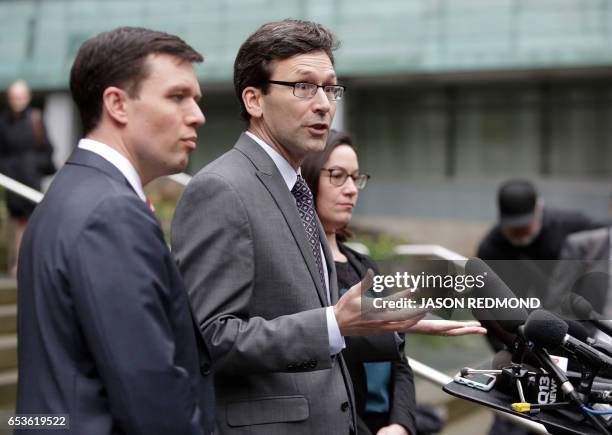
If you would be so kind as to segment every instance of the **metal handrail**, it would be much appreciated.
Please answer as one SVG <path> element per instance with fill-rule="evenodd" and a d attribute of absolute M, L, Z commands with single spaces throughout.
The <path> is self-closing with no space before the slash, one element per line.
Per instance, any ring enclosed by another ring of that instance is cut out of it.
<path fill-rule="evenodd" d="M 41 202 L 45 194 L 36 190 L 12 178 L 0 173 L 0 186 L 28 200 L 37 204 Z M 167 176 L 172 180 L 184 186 L 187 185 L 191 178 L 188 174 L 182 173 Z"/>
<path fill-rule="evenodd" d="M 459 254 L 440 245 L 424 244 L 406 244 L 404 245 L 399 245 L 395 247 L 394 252 L 396 255 L 423 256 L 433 256 L 450 261 L 467 261 L 468 258 Z"/>
<path fill-rule="evenodd" d="M 168 178 L 183 186 L 187 186 L 192 177 L 189 175 L 185 173 L 179 173 L 177 174 L 169 175 Z"/>
<path fill-rule="evenodd" d="M 0 185 L 7 189 L 37 204 L 41 202 L 44 194 L 28 186 L 5 175 L 0 173 Z"/>

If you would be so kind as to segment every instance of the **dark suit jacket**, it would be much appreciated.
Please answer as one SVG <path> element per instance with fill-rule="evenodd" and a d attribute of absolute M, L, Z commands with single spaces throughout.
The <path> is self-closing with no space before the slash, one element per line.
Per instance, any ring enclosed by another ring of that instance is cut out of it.
<path fill-rule="evenodd" d="M 610 252 L 610 235 L 611 227 L 578 232 L 568 236 L 561 251 L 560 260 L 554 272 L 546 306 L 552 309 L 559 309 L 569 315 L 573 315 L 571 308 L 566 302 L 568 294 L 574 293 L 584 297 L 593 305 L 595 311 L 604 312 L 605 305 L 612 300 L 609 296 Z"/>
<path fill-rule="evenodd" d="M 325 309 L 327 298 L 293 197 L 274 162 L 258 144 L 243 133 L 234 148 L 207 166 L 194 177 L 183 193 L 176 210 L 172 227 L 173 252 L 183 273 L 202 333 L 213 357 L 217 406 L 215 434 L 309 435 L 346 434 L 355 423 L 352 402 L 351 383 L 342 356 L 330 356 Z M 338 292 L 333 258 L 320 228 L 321 240 L 330 274 L 332 302 L 336 301 Z"/>
<path fill-rule="evenodd" d="M 36 209 L 27 227 L 20 252 L 18 280 L 19 295 L 18 312 L 19 371 L 17 413 L 70 414 L 70 431 L 56 433 L 103 435 L 108 434 L 177 435 L 210 433 L 212 428 L 213 396 L 211 379 L 201 374 L 209 368 L 205 349 L 196 342 L 195 328 L 183 282 L 173 261 L 156 218 L 132 189 L 122 174 L 110 163 L 90 151 L 77 149 L 56 177 L 44 199 Z M 39 433 L 33 430 L 18 433 Z"/>
<path fill-rule="evenodd" d="M 396 345 L 393 333 L 387 335 L 367 338 L 347 337 L 347 346 L 343 353 L 350 372 L 355 393 L 358 416 L 364 414 L 367 397 L 367 378 L 363 362 L 381 362 L 380 356 L 388 353 L 377 349 L 383 349 Z M 400 360 L 393 357 L 391 379 L 389 391 L 390 403 L 388 424 L 397 423 L 405 427 L 411 435 L 416 435 L 415 414 L 416 404 L 413 372 L 406 359 L 403 355 Z M 339 242 L 340 251 L 346 256 L 349 263 L 359 272 L 360 276 L 365 276 L 367 269 L 371 269 L 379 275 L 378 267 L 370 258 L 355 251 Z M 360 429 L 359 433 L 370 433 L 365 424 L 360 418 L 357 423 Z M 365 344 L 370 348 L 365 348 Z"/>

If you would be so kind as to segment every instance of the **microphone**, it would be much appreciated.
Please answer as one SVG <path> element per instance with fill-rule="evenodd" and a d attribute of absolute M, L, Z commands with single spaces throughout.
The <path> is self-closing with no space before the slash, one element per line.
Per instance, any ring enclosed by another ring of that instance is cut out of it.
<path fill-rule="evenodd" d="M 581 341 L 586 343 L 589 338 L 589 333 L 585 327 L 579 321 L 569 320 L 564 320 L 568 326 L 568 334 L 577 339 Z"/>
<path fill-rule="evenodd" d="M 529 315 L 525 309 L 520 307 L 514 308 L 494 308 L 472 308 L 472 313 L 476 319 L 480 321 L 483 326 L 510 348 L 515 348 L 515 343 L 519 326 L 523 325 Z M 477 276 L 485 276 L 485 284 L 481 289 L 475 286 L 470 294 L 480 298 L 493 298 L 501 300 L 517 297 L 514 294 L 497 274 L 482 260 L 476 257 L 472 257 L 465 263 L 465 276 L 472 276 L 476 279 Z"/>
<path fill-rule="evenodd" d="M 489 308 L 472 308 L 472 315 L 491 333 L 510 349 L 512 354 L 511 362 L 517 364 L 523 362 L 526 348 L 526 344 L 521 327 L 525 322 L 529 313 L 522 307 L 499 308 L 495 307 Z M 501 278 L 482 260 L 476 257 L 472 257 L 465 264 L 465 275 L 474 277 L 476 283 L 479 276 L 484 276 L 485 285 L 480 288 L 474 286 L 472 294 L 479 298 L 491 298 L 499 300 L 508 300 L 516 297 Z M 515 373 L 519 370 L 515 365 Z"/>
<path fill-rule="evenodd" d="M 562 348 L 575 355 L 577 359 L 589 368 L 598 370 L 603 368 L 612 369 L 612 358 L 589 345 L 575 338 L 568 334 L 568 324 L 557 316 L 545 310 L 536 310 L 530 314 L 525 325 L 525 334 L 527 338 L 537 345 L 546 349 Z"/>
<path fill-rule="evenodd" d="M 547 370 L 550 373 L 554 375 L 561 385 L 561 390 L 564 394 L 564 397 L 568 399 L 576 405 L 582 412 L 585 417 L 597 428 L 604 434 L 610 434 L 609 431 L 601 417 L 590 412 L 588 410 L 582 399 L 569 380 L 566 374 L 558 367 L 553 363 L 546 349 L 541 349 L 533 347 L 532 351 L 534 355 Z M 535 312 L 544 310 L 537 310 Z"/>
<path fill-rule="evenodd" d="M 540 348 L 535 346 L 530 350 L 543 367 L 559 381 L 564 396 L 576 405 L 590 422 L 603 433 L 610 434 L 601 417 L 588 412 L 581 396 L 576 390 L 566 375 L 551 359 L 547 349 L 561 346 L 567 349 L 575 350 L 577 355 L 584 353 L 588 360 L 598 360 L 598 351 L 567 334 L 568 324 L 550 312 L 543 310 L 536 310 L 530 314 L 524 328 L 525 336 Z M 594 377 L 594 373 L 589 378 L 589 391 Z M 601 353 L 603 358 L 612 360 Z"/>
<path fill-rule="evenodd" d="M 582 296 L 571 292 L 564 300 L 563 305 L 564 310 L 575 315 L 579 319 L 587 320 L 594 324 L 596 327 L 609 336 L 612 337 L 612 325 L 610 321 L 603 318 L 603 316 L 593 309 L 592 304 Z"/>
<path fill-rule="evenodd" d="M 516 298 L 515 294 L 511 291 L 502 279 L 482 260 L 476 257 L 472 257 L 466 262 L 465 269 L 465 274 L 475 278 L 480 275 L 485 275 L 485 284 L 482 288 L 474 287 L 473 292 L 477 297 L 485 297 L 499 299 L 511 299 Z M 504 330 L 511 333 L 516 332 L 517 328 L 526 321 L 528 314 L 526 310 L 520 307 L 512 308 L 473 308 L 472 313 L 477 314 L 485 320 L 496 320 Z"/>
<path fill-rule="evenodd" d="M 612 356 L 612 345 L 609 343 L 595 338 L 591 338 L 587 330 L 581 322 L 570 320 L 566 320 L 568 327 L 568 334 L 600 351 L 605 353 L 609 356 Z"/>

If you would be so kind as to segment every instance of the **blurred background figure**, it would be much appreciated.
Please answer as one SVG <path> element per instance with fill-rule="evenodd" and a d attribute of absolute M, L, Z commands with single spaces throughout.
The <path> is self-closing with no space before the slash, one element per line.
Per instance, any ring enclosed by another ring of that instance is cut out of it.
<path fill-rule="evenodd" d="M 0 172 L 36 190 L 41 191 L 41 181 L 43 177 L 55 173 L 56 169 L 52 160 L 53 148 L 47 136 L 42 120 L 42 115 L 40 110 L 29 107 L 31 100 L 31 92 L 26 82 L 22 80 L 17 80 L 10 85 L 7 92 L 8 109 L 0 117 L 0 127 L 4 139 L 0 144 Z M 6 195 L 6 203 L 9 213 L 15 224 L 13 262 L 10 270 L 12 275 L 16 276 L 17 259 L 22 236 L 27 222 L 35 207 L 34 203 L 7 190 Z"/>
<path fill-rule="evenodd" d="M 555 261 L 559 260 L 562 247 L 568 235 L 577 232 L 606 226 L 606 221 L 593 219 L 580 211 L 547 207 L 540 198 L 533 183 L 524 179 L 513 179 L 505 182 L 499 187 L 497 200 L 499 213 L 499 221 L 489 232 L 479 245 L 477 256 L 490 263 L 490 265 L 519 297 L 539 297 L 543 304 L 547 298 L 546 294 L 555 265 Z M 501 350 L 503 346 L 495 337 L 489 334 L 489 339 L 495 351 Z"/>
<path fill-rule="evenodd" d="M 331 129 L 324 151 L 307 156 L 301 166 L 302 174 L 313 194 L 317 212 L 326 234 L 335 261 L 340 295 L 345 292 L 363 277 L 368 269 L 373 269 L 378 274 L 378 267 L 370 257 L 352 249 L 344 243 L 353 235 L 347 227 L 351 220 L 353 210 L 357 203 L 359 190 L 365 188 L 370 176 L 360 172 L 357 155 L 350 136 Z M 349 336 L 346 340 L 347 346 L 343 353 L 349 369 L 355 393 L 358 418 L 358 433 L 383 435 L 430 434 L 440 432 L 444 423 L 442 419 L 431 407 L 416 406 L 413 373 L 405 357 L 398 361 L 379 361 L 377 355 L 365 355 L 358 341 Z M 481 334 L 487 332 L 476 322 L 458 322 L 438 320 L 421 320 L 408 332 L 435 335 L 454 335 Z M 374 337 L 367 340 L 376 341 L 382 337 Z"/>
<path fill-rule="evenodd" d="M 547 305 L 549 309 L 556 309 L 566 315 L 574 316 L 579 320 L 586 320 L 583 312 L 577 307 L 572 294 L 582 296 L 591 304 L 592 308 L 606 319 L 612 319 L 612 262 L 612 251 L 611 247 L 612 237 L 612 226 L 578 232 L 570 235 L 566 239 L 561 250 L 559 263 L 556 268 L 552 277 L 548 294 Z M 600 331 L 590 322 L 585 322 L 584 325 L 590 335 L 604 341 L 610 341 L 610 337 Z"/>
<path fill-rule="evenodd" d="M 570 234 L 579 231 L 601 227 L 604 223 L 592 219 L 580 211 L 556 209 L 545 207 L 542 201 L 538 199 L 538 195 L 533 184 L 527 180 L 516 179 L 504 182 L 499 188 L 498 195 L 499 222 L 486 236 L 480 244 L 478 251 L 478 257 L 487 260 L 518 260 L 522 259 L 545 260 L 554 260 L 558 259 L 565 238 Z"/>

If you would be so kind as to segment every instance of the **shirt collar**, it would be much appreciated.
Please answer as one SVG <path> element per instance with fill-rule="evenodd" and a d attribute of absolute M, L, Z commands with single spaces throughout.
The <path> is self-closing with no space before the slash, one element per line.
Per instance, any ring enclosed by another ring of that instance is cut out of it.
<path fill-rule="evenodd" d="M 300 172 L 300 168 L 296 171 L 283 156 L 279 154 L 276 150 L 269 145 L 250 131 L 246 131 L 246 134 L 251 138 L 268 154 L 275 164 L 282 176 L 289 190 L 291 191 L 297 181 L 297 177 Z"/>
<path fill-rule="evenodd" d="M 126 157 L 113 148 L 101 142 L 92 139 L 82 138 L 78 144 L 78 148 L 84 149 L 92 152 L 100 156 L 109 162 L 118 169 L 127 180 L 142 201 L 146 203 L 146 197 L 144 193 L 141 180 L 133 165 L 131 163 Z"/>

